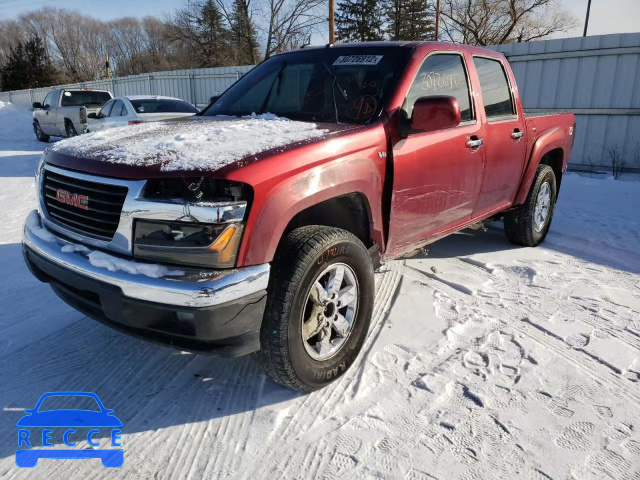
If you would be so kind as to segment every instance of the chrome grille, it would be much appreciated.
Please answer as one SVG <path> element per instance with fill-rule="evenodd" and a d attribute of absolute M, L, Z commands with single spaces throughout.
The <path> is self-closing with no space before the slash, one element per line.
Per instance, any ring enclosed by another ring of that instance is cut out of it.
<path fill-rule="evenodd" d="M 111 240 L 117 230 L 123 205 L 128 191 L 127 187 L 88 181 L 45 170 L 42 185 L 43 202 L 50 219 L 80 233 L 104 240 Z M 88 197 L 86 209 L 71 205 L 59 200 L 57 196 L 58 190 Z"/>

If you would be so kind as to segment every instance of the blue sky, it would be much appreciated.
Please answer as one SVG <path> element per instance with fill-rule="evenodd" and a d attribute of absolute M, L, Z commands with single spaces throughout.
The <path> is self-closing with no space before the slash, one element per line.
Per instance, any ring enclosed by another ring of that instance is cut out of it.
<path fill-rule="evenodd" d="M 180 0 L 0 0 L 0 19 L 12 18 L 23 12 L 47 6 L 52 6 L 76 10 L 89 15 L 106 20 L 126 16 L 142 17 L 147 15 L 162 17 L 184 3 Z M 589 34 L 597 34 L 616 33 L 640 31 L 640 0 L 592 0 L 592 5 Z M 587 0 L 561 0 L 562 6 L 583 21 Z M 582 25 L 572 31 L 567 36 L 582 36 Z M 314 42 L 323 40 L 322 35 L 318 35 Z"/>

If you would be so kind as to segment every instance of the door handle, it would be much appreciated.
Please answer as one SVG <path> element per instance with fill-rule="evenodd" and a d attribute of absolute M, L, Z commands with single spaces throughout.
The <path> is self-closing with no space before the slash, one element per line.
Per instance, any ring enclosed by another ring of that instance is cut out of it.
<path fill-rule="evenodd" d="M 466 144 L 467 148 L 472 149 L 481 147 L 483 144 L 483 140 L 481 139 L 471 139 L 466 142 Z"/>
<path fill-rule="evenodd" d="M 518 140 L 522 138 L 523 136 L 523 132 L 518 130 L 511 132 L 511 138 L 514 140 Z"/>

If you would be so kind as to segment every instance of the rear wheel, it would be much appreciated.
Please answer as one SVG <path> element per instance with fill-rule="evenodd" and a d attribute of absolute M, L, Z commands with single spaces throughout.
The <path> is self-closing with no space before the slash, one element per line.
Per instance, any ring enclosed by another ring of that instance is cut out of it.
<path fill-rule="evenodd" d="M 67 138 L 71 138 L 72 137 L 77 136 L 77 132 L 72 122 L 67 122 L 66 129 L 66 134 Z"/>
<path fill-rule="evenodd" d="M 321 388 L 341 376 L 354 363 L 366 337 L 372 312 L 374 296 L 374 280 L 373 267 L 368 251 L 356 236 L 341 229 L 319 226 L 308 226 L 293 230 L 281 242 L 272 266 L 268 299 L 261 331 L 261 350 L 253 356 L 266 373 L 277 382 L 290 388 L 308 392 Z"/>
<path fill-rule="evenodd" d="M 44 134 L 38 121 L 34 121 L 33 128 L 34 128 L 34 132 L 38 140 L 42 142 L 48 142 L 50 138 L 48 135 Z"/>
<path fill-rule="evenodd" d="M 540 165 L 537 170 L 536 175 L 525 203 L 514 210 L 505 214 L 504 223 L 506 236 L 513 243 L 525 246 L 536 246 L 545 239 L 550 227 L 557 196 L 556 178 L 552 168 L 547 165 Z"/>

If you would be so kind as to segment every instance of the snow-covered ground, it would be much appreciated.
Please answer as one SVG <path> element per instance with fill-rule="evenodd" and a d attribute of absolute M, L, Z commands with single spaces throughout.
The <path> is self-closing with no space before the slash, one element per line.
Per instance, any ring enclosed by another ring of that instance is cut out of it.
<path fill-rule="evenodd" d="M 277 386 L 260 374 L 250 358 L 226 360 L 186 354 L 122 335 L 74 311 L 28 273 L 20 253 L 20 228 L 34 202 L 32 175 L 41 147 L 29 129 L 29 113 L 0 106 L 0 272 L 0 478 L 97 478 L 105 476 L 136 478 L 312 478 L 343 479 L 367 478 L 410 479 L 640 479 L 640 181 L 629 179 L 615 180 L 568 174 L 564 179 L 552 229 L 545 244 L 535 250 L 508 245 L 498 223 L 486 232 L 462 232 L 430 246 L 427 254 L 387 264 L 377 276 L 377 300 L 371 332 L 358 363 L 338 383 L 310 395 L 300 395 Z M 32 408 L 42 393 L 55 390 L 93 390 L 123 422 L 124 467 L 115 471 L 104 469 L 98 460 L 41 460 L 34 470 L 20 470 L 14 464 L 18 421 L 24 408 Z"/>

